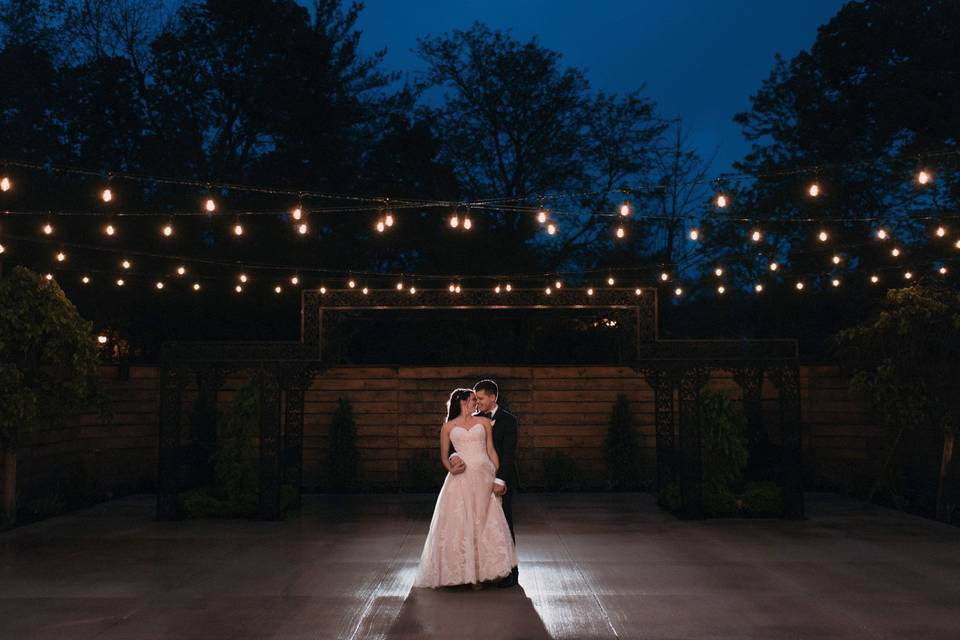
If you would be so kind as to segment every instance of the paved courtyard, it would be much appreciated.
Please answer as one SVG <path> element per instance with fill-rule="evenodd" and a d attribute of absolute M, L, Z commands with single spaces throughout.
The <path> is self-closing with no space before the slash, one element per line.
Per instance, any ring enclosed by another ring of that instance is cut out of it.
<path fill-rule="evenodd" d="M 283 522 L 206 521 L 154 522 L 152 496 L 131 497 L 0 534 L 0 637 L 13 639 L 156 638 L 652 638 L 915 638 L 927 640 L 960 638 L 960 529 L 827 494 L 808 494 L 808 521 L 751 520 L 679 521 L 658 511 L 647 494 L 572 494 L 568 495 L 523 495 L 515 504 L 521 588 L 504 590 L 460 588 L 436 591 L 410 590 L 432 507 L 430 496 L 367 495 L 339 498 L 308 496 L 302 514 Z"/>

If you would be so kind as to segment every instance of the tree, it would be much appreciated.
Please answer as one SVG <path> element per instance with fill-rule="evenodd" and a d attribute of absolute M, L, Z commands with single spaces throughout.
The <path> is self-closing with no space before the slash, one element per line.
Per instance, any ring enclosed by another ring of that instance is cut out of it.
<path fill-rule="evenodd" d="M 936 518 L 949 522 L 960 498 L 951 486 L 954 480 L 954 446 L 960 426 L 960 402 L 957 395 L 957 381 L 960 377 L 960 295 L 955 291 L 944 289 L 909 288 L 889 290 L 883 310 L 853 327 L 840 331 L 835 338 L 840 355 L 853 373 L 851 389 L 867 398 L 893 437 L 890 454 L 891 460 L 903 433 L 925 430 L 942 433 L 943 443 L 936 504 Z"/>
<path fill-rule="evenodd" d="M 6 520 L 12 523 L 16 516 L 16 450 L 25 443 L 30 433 L 51 421 L 59 420 L 94 397 L 97 365 L 94 339 L 90 323 L 83 319 L 58 285 L 22 267 L 18 267 L 0 281 L 0 446 L 4 451 L 4 509 Z"/>

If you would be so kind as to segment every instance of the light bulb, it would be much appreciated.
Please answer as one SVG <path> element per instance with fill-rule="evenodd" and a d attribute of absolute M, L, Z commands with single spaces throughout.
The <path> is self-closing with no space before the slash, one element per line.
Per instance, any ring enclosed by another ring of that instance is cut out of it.
<path fill-rule="evenodd" d="M 946 234 L 946 230 L 943 226 L 939 226 L 936 230 L 935 234 L 939 237 L 944 237 Z"/>
<path fill-rule="evenodd" d="M 820 231 L 818 237 L 818 239 L 822 242 L 826 242 L 829 238 L 829 234 L 825 231 Z"/>
<path fill-rule="evenodd" d="M 891 251 L 891 255 L 894 257 L 898 257 L 901 253 L 900 249 L 895 247 Z"/>
<path fill-rule="evenodd" d="M 699 230 L 695 228 L 690 230 L 689 234 L 689 238 L 694 241 L 695 241 L 699 240 L 700 234 Z"/>
<path fill-rule="evenodd" d="M 172 225 L 168 224 L 162 228 L 162 233 L 164 236 L 169 237 L 173 234 L 173 229 Z"/>
<path fill-rule="evenodd" d="M 105 344 L 109 341 L 108 340 L 107 336 L 103 335 L 99 335 L 97 339 L 98 343 L 101 344 Z"/>
<path fill-rule="evenodd" d="M 62 252 L 60 252 L 56 254 L 56 259 L 58 262 L 62 262 L 66 260 L 66 255 Z"/>
<path fill-rule="evenodd" d="M 43 233 L 47 235 L 51 235 L 53 232 L 53 227 L 51 224 L 47 223 L 42 228 Z"/>
<path fill-rule="evenodd" d="M 368 287 L 364 287 L 362 288 L 362 292 L 364 295 L 368 295 L 369 291 Z"/>
<path fill-rule="evenodd" d="M 594 294 L 594 289 L 592 288 L 588 288 L 586 293 L 587 293 L 588 296 L 593 296 Z"/>
<path fill-rule="evenodd" d="M 158 290 L 162 290 L 164 288 L 164 284 L 162 281 L 158 281 L 155 285 Z"/>
<path fill-rule="evenodd" d="M 402 291 L 404 287 L 403 283 L 402 282 L 398 282 L 396 285 L 396 289 L 399 291 Z"/>
<path fill-rule="evenodd" d="M 920 170 L 917 175 L 917 182 L 922 185 L 926 185 L 932 180 L 932 176 L 929 172 L 925 170 Z"/>
<path fill-rule="evenodd" d="M 661 281 L 665 282 L 669 280 L 669 273 L 665 272 L 661 272 L 660 277 Z"/>
<path fill-rule="evenodd" d="M 801 282 L 797 282 L 796 285 L 795 284 L 797 290 L 803 290 L 805 285 L 804 284 L 802 281 Z"/>
<path fill-rule="evenodd" d="M 457 228 L 459 225 L 460 221 L 458 215 L 455 214 L 451 216 L 449 220 L 449 224 L 451 228 Z"/>
<path fill-rule="evenodd" d="M 616 234 L 617 238 L 623 238 L 625 235 L 625 230 L 622 226 L 618 226 L 616 229 Z"/>
<path fill-rule="evenodd" d="M 52 273 L 47 273 L 45 276 L 46 280 L 51 281 L 52 281 L 54 277 Z"/>
<path fill-rule="evenodd" d="M 938 270 L 938 272 L 942 275 L 946 275 L 947 273 L 947 269 L 945 266 L 941 266 Z"/>
<path fill-rule="evenodd" d="M 839 287 L 841 283 L 840 279 L 834 278 L 831 282 L 834 287 Z"/>
<path fill-rule="evenodd" d="M 295 286 L 299 284 L 299 280 L 298 276 L 294 275 L 290 279 L 291 284 Z"/>
<path fill-rule="evenodd" d="M 297 230 L 300 235 L 305 235 L 308 233 L 308 229 L 307 224 L 303 223 L 299 225 L 298 226 Z"/>
<path fill-rule="evenodd" d="M 248 276 L 245 274 L 241 273 L 239 276 L 239 278 L 240 282 L 245 283 L 248 281 Z"/>
<path fill-rule="evenodd" d="M 452 293 L 455 291 L 455 286 L 452 282 L 448 287 L 449 292 Z"/>
<path fill-rule="evenodd" d="M 717 277 L 721 277 L 723 275 L 724 271 L 722 268 L 719 267 L 715 269 L 714 272 Z"/>
<path fill-rule="evenodd" d="M 459 294 L 461 291 L 461 286 L 459 285 L 458 284 L 455 288 L 455 292 Z"/>
<path fill-rule="evenodd" d="M 728 201 L 727 197 L 723 194 L 719 194 L 716 199 L 716 206 L 719 208 L 724 208 L 728 205 Z"/>
<path fill-rule="evenodd" d="M 327 291 L 326 287 L 321 285 L 320 290 L 321 295 L 325 295 Z"/>
<path fill-rule="evenodd" d="M 239 223 L 236 223 L 233 228 L 233 232 L 236 236 L 240 236 L 244 234 L 244 230 L 243 226 Z"/>
<path fill-rule="evenodd" d="M 556 280 L 554 284 L 554 288 L 559 289 L 563 288 L 562 287 L 562 283 L 560 280 Z"/>
<path fill-rule="evenodd" d="M 185 266 L 180 265 L 177 269 L 177 274 L 181 276 L 185 275 L 186 271 L 186 270 Z"/>
<path fill-rule="evenodd" d="M 876 275 L 872 275 L 870 278 L 871 283 L 875 284 L 879 282 L 879 277 Z"/>
<path fill-rule="evenodd" d="M 376 224 L 376 230 L 382 234 L 385 230 L 385 224 L 383 220 L 378 220 Z"/>
<path fill-rule="evenodd" d="M 914 277 L 913 276 L 912 272 L 908 271 L 904 273 L 904 278 L 908 280 L 912 279 Z"/>
<path fill-rule="evenodd" d="M 123 260 L 121 264 L 122 268 L 129 270 L 130 269 L 132 265 L 130 261 L 128 260 Z"/>
<path fill-rule="evenodd" d="M 615 283 L 615 281 L 614 277 L 610 276 L 607 280 L 607 284 L 612 287 Z"/>
<path fill-rule="evenodd" d="M 91 280 L 90 277 L 85 275 L 86 276 L 83 276 L 81 280 L 83 284 L 89 284 Z"/>
<path fill-rule="evenodd" d="M 472 221 L 469 217 L 465 217 L 463 221 L 463 228 L 466 230 L 470 230 L 472 227 Z"/>
<path fill-rule="evenodd" d="M 960 240 L 957 240 L 955 244 L 955 247 L 958 249 L 960 249 Z"/>
<path fill-rule="evenodd" d="M 820 186 L 816 183 L 814 183 L 809 186 L 808 190 L 808 194 L 812 197 L 816 197 L 820 195 Z"/>
<path fill-rule="evenodd" d="M 498 294 L 501 293 L 501 287 L 500 285 L 496 285 L 494 289 L 494 292 Z"/>
<path fill-rule="evenodd" d="M 207 198 L 204 205 L 205 209 L 208 213 L 212 213 L 216 211 L 217 206 L 215 200 L 212 198 Z"/>
<path fill-rule="evenodd" d="M 120 287 L 124 286 L 125 285 L 125 281 L 121 278 L 116 280 L 116 285 Z"/>
<path fill-rule="evenodd" d="M 103 202 L 108 203 L 112 201 L 113 197 L 112 190 L 109 188 L 104 188 L 101 193 L 101 198 Z"/>
<path fill-rule="evenodd" d="M 545 210 L 542 209 L 538 211 L 537 218 L 538 223 L 543 224 L 545 224 L 547 219 L 547 214 Z"/>
<path fill-rule="evenodd" d="M 889 234 L 888 233 L 885 229 L 881 228 L 877 230 L 877 238 L 881 240 L 883 240 L 887 239 Z"/>
<path fill-rule="evenodd" d="M 841 256 L 837 255 L 833 255 L 832 260 L 833 264 L 839 264 L 841 261 Z"/>
<path fill-rule="evenodd" d="M 642 296 L 643 292 L 641 288 L 636 288 L 635 291 L 635 295 L 638 296 Z"/>
<path fill-rule="evenodd" d="M 104 231 L 107 236 L 111 236 L 115 235 L 116 231 L 115 227 L 111 224 L 107 224 L 104 229 Z"/>
<path fill-rule="evenodd" d="M 4 176 L 0 181 L 0 191 L 6 192 L 10 191 L 13 185 L 12 181 L 8 176 Z"/>
<path fill-rule="evenodd" d="M 619 212 L 621 216 L 629 216 L 631 212 L 630 202 L 624 201 L 621 206 Z"/>
<path fill-rule="evenodd" d="M 772 271 L 777 271 L 779 267 L 778 263 L 774 262 L 770 263 L 769 268 Z"/>
<path fill-rule="evenodd" d="M 384 222 L 387 228 L 394 226 L 394 217 L 391 213 L 387 213 L 384 218 Z"/>
<path fill-rule="evenodd" d="M 754 242 L 758 242 L 761 240 L 762 236 L 760 231 L 758 230 L 754 230 L 751 235 L 751 240 Z"/>
<path fill-rule="evenodd" d="M 547 225 L 547 231 L 548 235 L 555 235 L 557 231 L 557 228 L 555 224 L 551 223 Z"/>
<path fill-rule="evenodd" d="M 723 285 L 719 285 L 717 288 L 718 293 L 722 295 L 723 294 L 725 293 L 725 288 Z"/>
<path fill-rule="evenodd" d="M 674 291 L 675 295 L 679 297 L 680 296 L 682 295 L 683 291 L 683 289 L 679 287 L 677 287 Z"/>
<path fill-rule="evenodd" d="M 4 246 L 5 245 L 0 244 L 0 254 L 3 254 L 6 250 Z"/>
<path fill-rule="evenodd" d="M 280 294 L 282 291 L 282 287 L 281 287 L 278 285 L 274 287 L 274 290 L 276 294 Z"/>
<path fill-rule="evenodd" d="M 755 292 L 759 293 L 763 292 L 764 288 L 762 284 L 758 283 L 759 284 L 756 284 L 754 288 Z"/>
<path fill-rule="evenodd" d="M 301 220 L 303 215 L 303 210 L 299 206 L 292 209 L 291 214 L 292 218 L 297 221 Z"/>
<path fill-rule="evenodd" d="M 508 282 L 505 286 L 506 293 L 507 292 L 511 292 L 512 290 L 512 285 L 509 283 Z"/>
<path fill-rule="evenodd" d="M 243 289 L 244 288 L 240 285 L 236 285 L 235 288 L 234 287 L 236 293 L 242 293 Z"/>
<path fill-rule="evenodd" d="M 545 288 L 545 294 L 549 296 L 550 295 L 552 294 L 552 290 L 549 286 Z"/>
<path fill-rule="evenodd" d="M 200 283 L 194 283 L 192 286 L 192 287 L 194 291 L 198 291 L 202 288 L 201 287 Z"/>
<path fill-rule="evenodd" d="M 348 281 L 348 287 L 351 288 L 355 288 L 356 286 L 356 284 L 355 280 L 352 279 Z"/>
<path fill-rule="evenodd" d="M 416 287 L 412 286 L 411 286 L 409 290 L 409 291 L 411 295 L 415 295 L 416 293 Z"/>

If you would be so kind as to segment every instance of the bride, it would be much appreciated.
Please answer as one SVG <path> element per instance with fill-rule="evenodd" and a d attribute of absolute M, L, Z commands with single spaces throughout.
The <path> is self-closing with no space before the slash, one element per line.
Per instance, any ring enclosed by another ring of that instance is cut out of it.
<path fill-rule="evenodd" d="M 501 504 L 501 499 L 492 492 L 499 460 L 493 444 L 491 419 L 473 415 L 477 405 L 476 395 L 472 389 L 455 389 L 447 402 L 447 418 L 440 431 L 440 459 L 448 473 L 439 494 L 414 583 L 415 587 L 436 587 L 469 584 L 479 587 L 479 583 L 507 577 L 517 564 L 516 551 Z M 448 455 L 451 441 L 466 465 L 465 471 L 454 473 Z"/>

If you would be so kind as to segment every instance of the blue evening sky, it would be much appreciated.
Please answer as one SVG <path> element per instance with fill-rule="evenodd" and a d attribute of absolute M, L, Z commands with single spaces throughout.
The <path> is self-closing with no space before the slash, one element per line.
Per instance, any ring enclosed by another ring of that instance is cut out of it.
<path fill-rule="evenodd" d="M 769 74 L 777 51 L 788 59 L 814 43 L 817 27 L 829 20 L 846 3 L 840 0 L 805 0 L 801 3 L 772 0 L 384 0 L 368 0 L 357 25 L 363 32 L 362 43 L 365 51 L 387 48 L 386 70 L 415 74 L 424 66 L 413 52 L 418 37 L 467 28 L 476 20 L 496 29 L 509 30 L 523 42 L 535 35 L 542 45 L 561 53 L 566 64 L 584 69 L 593 87 L 608 92 L 628 91 L 646 85 L 645 94 L 657 102 L 662 117 L 682 117 L 691 133 L 690 142 L 704 158 L 715 154 L 712 173 L 728 171 L 732 162 L 743 156 L 749 149 L 732 117 L 749 106 L 749 98 Z"/>

